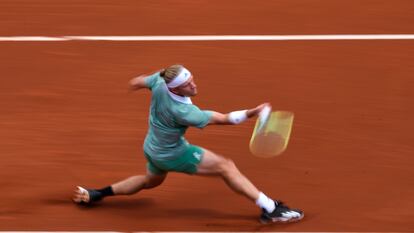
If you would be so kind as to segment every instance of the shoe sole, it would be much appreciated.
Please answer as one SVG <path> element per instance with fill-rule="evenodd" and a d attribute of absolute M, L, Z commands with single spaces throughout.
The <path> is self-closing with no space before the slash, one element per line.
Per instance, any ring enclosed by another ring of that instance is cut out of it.
<path fill-rule="evenodd" d="M 88 202 L 89 196 L 88 192 L 85 188 L 78 186 L 77 187 L 77 188 L 76 192 L 83 195 L 78 198 L 72 198 L 72 201 L 78 204 L 89 204 L 89 200 Z M 86 196 L 87 194 L 87 198 Z"/>
<path fill-rule="evenodd" d="M 303 219 L 304 218 L 304 214 L 303 213 L 300 217 L 296 218 L 292 218 L 288 219 L 283 217 L 278 218 L 274 218 L 268 219 L 260 218 L 260 222 L 263 224 L 276 223 L 292 223 L 297 222 Z"/>

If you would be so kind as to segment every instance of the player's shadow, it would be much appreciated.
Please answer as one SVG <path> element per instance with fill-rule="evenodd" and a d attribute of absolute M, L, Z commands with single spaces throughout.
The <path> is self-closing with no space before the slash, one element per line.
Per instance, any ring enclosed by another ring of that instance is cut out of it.
<path fill-rule="evenodd" d="M 156 205 L 154 199 L 150 198 L 137 198 L 121 199 L 117 198 L 119 199 L 106 200 L 102 202 L 98 202 L 91 205 L 91 208 L 98 208 L 104 210 L 108 209 L 109 210 L 117 210 L 115 209 L 124 210 L 142 210 L 147 208 L 151 208 Z"/>
<path fill-rule="evenodd" d="M 100 211 L 106 211 L 121 214 L 130 215 L 130 211 L 134 211 L 134 216 L 144 220 L 146 218 L 151 219 L 156 218 L 160 219 L 164 218 L 169 219 L 173 218 L 180 219 L 195 219 L 193 220 L 201 219 L 232 219 L 247 220 L 256 219 L 258 215 L 246 215 L 213 209 L 199 208 L 189 208 L 183 207 L 175 209 L 165 207 L 156 203 L 156 200 L 151 198 L 139 198 L 137 199 L 120 199 L 106 200 L 103 202 L 84 207 L 80 205 L 80 208 L 99 208 Z"/>

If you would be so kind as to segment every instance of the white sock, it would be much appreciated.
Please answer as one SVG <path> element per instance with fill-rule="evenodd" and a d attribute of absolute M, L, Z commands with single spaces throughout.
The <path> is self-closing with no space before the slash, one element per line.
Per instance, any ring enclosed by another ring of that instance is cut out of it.
<path fill-rule="evenodd" d="M 265 209 L 267 212 L 272 213 L 275 208 L 275 204 L 273 200 L 267 197 L 264 193 L 260 192 L 259 195 L 258 199 L 256 200 L 256 204 L 260 207 Z"/>

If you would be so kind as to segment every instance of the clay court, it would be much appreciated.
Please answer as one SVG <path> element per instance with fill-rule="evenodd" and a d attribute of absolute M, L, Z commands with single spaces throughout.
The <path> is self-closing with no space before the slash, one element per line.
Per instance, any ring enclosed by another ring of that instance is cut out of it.
<path fill-rule="evenodd" d="M 249 231 L 345 231 L 414 232 L 414 123 L 414 40 L 358 40 L 304 41 L 123 41 L 52 41 L 0 42 L 0 154 L 1 158 L 0 181 L 0 230 L 31 231 Z M 360 0 L 198 1 L 103 1 L 1 0 L 0 5 L 0 36 L 70 36 L 93 35 L 105 36 L 154 35 L 303 35 L 329 34 L 414 34 L 414 2 L 410 0 Z M 139 74 L 152 72 L 175 63 L 182 63 L 192 70 L 200 92 L 192 101 L 201 108 L 225 112 L 252 107 L 263 102 L 271 102 L 275 110 L 289 110 L 296 114 L 288 149 L 281 156 L 265 159 L 253 156 L 248 149 L 255 120 L 236 126 L 211 126 L 202 130 L 192 129 L 186 134 L 188 140 L 234 160 L 241 171 L 266 193 L 306 212 L 305 218 L 300 223 L 263 225 L 258 222 L 259 210 L 254 204 L 229 190 L 222 180 L 171 173 L 161 187 L 132 196 L 110 198 L 90 208 L 75 206 L 70 199 L 74 186 L 102 187 L 131 175 L 144 173 L 146 162 L 141 148 L 147 129 L 150 91 L 128 93 L 128 81 Z"/>

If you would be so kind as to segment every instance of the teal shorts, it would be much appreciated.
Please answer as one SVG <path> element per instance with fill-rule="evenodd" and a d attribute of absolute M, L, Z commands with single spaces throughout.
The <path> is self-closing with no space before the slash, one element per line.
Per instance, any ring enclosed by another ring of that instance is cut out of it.
<path fill-rule="evenodd" d="M 175 159 L 171 160 L 157 160 L 151 157 L 151 156 L 144 152 L 146 158 L 148 162 L 147 165 L 147 169 L 152 173 L 158 175 L 166 174 L 168 172 L 178 172 L 190 174 L 193 174 L 197 172 L 197 166 L 201 161 L 204 154 L 204 150 L 200 147 L 190 144 L 182 155 Z"/>

